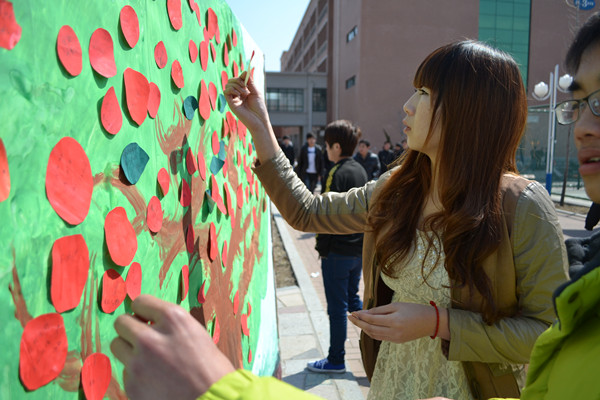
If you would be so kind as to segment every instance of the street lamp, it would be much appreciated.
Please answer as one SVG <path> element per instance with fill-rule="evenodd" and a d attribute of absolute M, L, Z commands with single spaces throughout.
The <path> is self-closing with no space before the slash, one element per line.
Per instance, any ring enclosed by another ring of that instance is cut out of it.
<path fill-rule="evenodd" d="M 545 100 L 550 98 L 549 105 L 548 141 L 547 147 L 548 146 L 546 162 L 546 188 L 549 194 L 551 194 L 554 151 L 555 129 L 555 109 L 556 105 L 557 89 L 566 93 L 573 79 L 570 75 L 566 74 L 558 78 L 559 67 L 558 63 L 553 70 L 555 71 L 550 73 L 549 81 L 549 85 L 544 82 L 539 82 L 534 86 L 533 97 L 539 100 Z"/>

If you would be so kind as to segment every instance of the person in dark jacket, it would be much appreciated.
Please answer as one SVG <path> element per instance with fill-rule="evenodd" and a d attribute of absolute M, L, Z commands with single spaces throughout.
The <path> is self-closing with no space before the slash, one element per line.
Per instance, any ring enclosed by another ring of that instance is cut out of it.
<path fill-rule="evenodd" d="M 282 149 L 284 153 L 290 162 L 291 165 L 294 166 L 295 160 L 295 156 L 294 147 L 292 142 L 289 136 L 283 136 L 281 140 L 280 146 Z"/>
<path fill-rule="evenodd" d="M 362 269 L 362 251 L 363 233 L 342 235 L 318 234 L 316 238 L 316 248 L 321 258 L 323 279 L 330 325 L 330 345 L 327 358 L 309 363 L 306 367 L 313 372 L 332 373 L 345 373 L 345 350 L 344 345 L 347 334 L 347 312 L 362 310 L 362 302 L 359 297 L 358 292 Z M 349 121 L 345 120 L 339 120 L 331 123 L 325 129 L 325 139 L 327 156 L 334 164 L 324 181 L 322 192 L 345 192 L 354 187 L 361 187 L 368 181 L 366 172 L 361 165 L 352 158 L 352 154 L 361 135 L 360 129 Z"/>
<path fill-rule="evenodd" d="M 380 175 L 387 171 L 389 166 L 396 158 L 393 151 L 391 149 L 391 144 L 389 141 L 385 141 L 383 145 L 383 150 L 379 151 L 378 156 L 380 163 L 381 168 Z"/>
<path fill-rule="evenodd" d="M 321 146 L 317 145 L 315 136 L 311 133 L 307 133 L 307 143 L 302 146 L 298 160 L 298 164 L 296 168 L 297 174 L 307 187 L 313 194 L 317 183 L 321 177 L 323 169 L 323 154 Z"/>
<path fill-rule="evenodd" d="M 375 179 L 379 177 L 381 168 L 379 158 L 374 153 L 370 152 L 370 142 L 363 139 L 359 141 L 358 147 L 358 151 L 354 157 L 354 158 L 365 170 L 367 174 L 369 180 Z"/>

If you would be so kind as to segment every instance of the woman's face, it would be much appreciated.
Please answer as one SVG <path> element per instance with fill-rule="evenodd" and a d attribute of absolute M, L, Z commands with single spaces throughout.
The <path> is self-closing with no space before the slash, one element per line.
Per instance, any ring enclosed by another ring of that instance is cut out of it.
<path fill-rule="evenodd" d="M 415 92 L 404 105 L 403 108 L 407 115 L 402 121 L 405 126 L 404 131 L 407 137 L 407 144 L 410 149 L 424 153 L 434 162 L 437 152 L 440 140 L 441 133 L 438 123 L 433 131 L 429 141 L 425 144 L 428 135 L 432 118 L 433 112 L 431 101 L 431 90 L 426 87 L 422 87 L 415 90 Z"/>

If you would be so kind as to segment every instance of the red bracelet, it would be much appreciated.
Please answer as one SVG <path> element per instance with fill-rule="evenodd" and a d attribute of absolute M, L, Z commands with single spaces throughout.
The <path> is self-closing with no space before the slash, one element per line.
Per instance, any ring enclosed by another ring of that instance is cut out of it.
<path fill-rule="evenodd" d="M 435 302 L 434 301 L 430 301 L 430 305 L 434 307 L 436 312 L 436 326 L 434 334 L 429 338 L 434 339 L 437 337 L 439 329 L 439 325 L 440 319 L 439 314 L 439 310 Z"/>

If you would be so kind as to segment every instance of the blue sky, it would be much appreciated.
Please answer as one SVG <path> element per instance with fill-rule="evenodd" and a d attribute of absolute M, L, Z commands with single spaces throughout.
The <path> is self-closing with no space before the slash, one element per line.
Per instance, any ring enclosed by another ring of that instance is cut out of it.
<path fill-rule="evenodd" d="M 303 17 L 310 0 L 226 0 L 227 3 L 258 46 L 265 53 L 265 71 L 280 71 L 280 59 L 282 52 L 289 49 L 295 33 Z"/>

